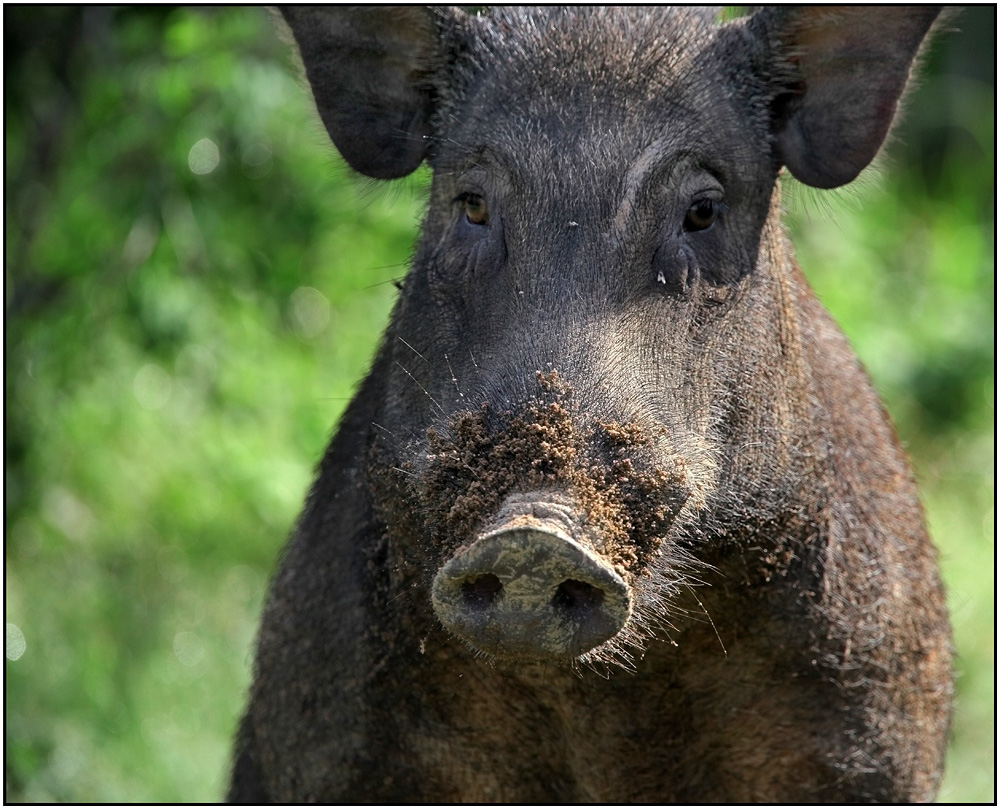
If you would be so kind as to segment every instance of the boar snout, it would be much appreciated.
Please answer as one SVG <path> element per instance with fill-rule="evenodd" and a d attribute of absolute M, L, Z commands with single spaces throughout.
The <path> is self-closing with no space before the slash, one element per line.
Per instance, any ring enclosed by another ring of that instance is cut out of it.
<path fill-rule="evenodd" d="M 614 569 L 587 545 L 574 525 L 571 507 L 548 502 L 541 496 L 511 498 L 492 527 L 480 535 L 469 548 L 457 552 L 436 574 L 431 592 L 434 610 L 445 627 L 483 652 L 503 657 L 568 659 L 582 655 L 618 634 L 632 615 L 631 589 Z"/>

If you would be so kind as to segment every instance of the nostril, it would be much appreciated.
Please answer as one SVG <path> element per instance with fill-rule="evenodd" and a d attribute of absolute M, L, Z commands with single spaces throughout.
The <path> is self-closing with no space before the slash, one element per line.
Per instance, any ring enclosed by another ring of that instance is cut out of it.
<path fill-rule="evenodd" d="M 603 603 L 605 595 L 603 590 L 588 583 L 572 579 L 567 579 L 561 583 L 552 599 L 552 604 L 556 610 L 575 618 L 582 618 L 597 608 Z"/>
<path fill-rule="evenodd" d="M 483 574 L 462 582 L 462 594 L 465 602 L 470 608 L 481 610 L 486 608 L 493 604 L 503 589 L 502 582 L 495 574 Z"/>

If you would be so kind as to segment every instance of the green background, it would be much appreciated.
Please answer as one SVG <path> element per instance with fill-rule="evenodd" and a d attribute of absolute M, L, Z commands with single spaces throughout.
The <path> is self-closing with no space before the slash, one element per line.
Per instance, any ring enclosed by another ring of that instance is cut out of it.
<path fill-rule="evenodd" d="M 253 635 L 270 572 L 334 424 L 370 360 L 416 237 L 426 175 L 378 187 L 351 176 L 327 141 L 266 14 L 258 10 L 19 8 L 4 8 L 5 86 L 5 798 L 9 801 L 212 801 L 223 795 L 231 738 L 248 683 Z M 789 185 L 786 200 L 800 262 L 868 365 L 911 451 L 947 581 L 959 655 L 953 739 L 941 801 L 994 800 L 995 7 L 967 11 L 928 53 L 926 70 L 882 170 L 844 192 L 818 193 Z"/>

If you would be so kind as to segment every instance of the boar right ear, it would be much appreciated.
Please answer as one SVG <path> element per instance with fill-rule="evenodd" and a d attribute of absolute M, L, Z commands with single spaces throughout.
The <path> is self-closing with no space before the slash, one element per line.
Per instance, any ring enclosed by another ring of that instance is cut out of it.
<path fill-rule="evenodd" d="M 337 149 L 353 169 L 376 179 L 392 179 L 407 175 L 418 167 L 426 154 L 434 99 L 432 80 L 438 48 L 437 27 L 429 9 L 414 6 L 324 7 L 282 7 L 280 11 L 294 36 L 322 120 Z"/>
<path fill-rule="evenodd" d="M 832 188 L 852 181 L 875 157 L 891 126 L 914 59 L 924 37 L 941 9 L 936 6 L 784 6 L 765 9 L 751 19 L 750 26 L 767 44 L 768 74 L 776 94 L 772 110 L 772 128 L 779 158 L 799 181 L 820 188 Z"/>

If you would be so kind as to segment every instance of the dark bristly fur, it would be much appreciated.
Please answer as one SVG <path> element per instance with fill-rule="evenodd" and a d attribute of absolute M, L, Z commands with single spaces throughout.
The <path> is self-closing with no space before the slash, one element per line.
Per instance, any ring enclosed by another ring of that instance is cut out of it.
<path fill-rule="evenodd" d="M 936 560 L 911 474 L 888 417 L 857 360 L 796 266 L 781 223 L 777 176 L 783 165 L 806 184 L 824 188 L 851 182 L 879 151 L 935 10 L 857 7 L 773 8 L 721 25 L 709 14 L 684 8 L 497 9 L 477 18 L 455 10 L 376 7 L 285 10 L 322 118 L 337 148 L 355 169 L 374 178 L 403 177 L 427 159 L 435 176 L 421 240 L 373 368 L 340 423 L 273 583 L 259 635 L 254 681 L 237 742 L 230 800 L 242 802 L 847 802 L 932 800 L 940 779 L 952 694 L 950 630 Z M 430 596 L 435 574 L 486 532 L 509 497 L 538 492 L 556 498 L 630 595 L 632 608 L 619 634 L 570 659 L 489 654 L 444 627 Z"/>

